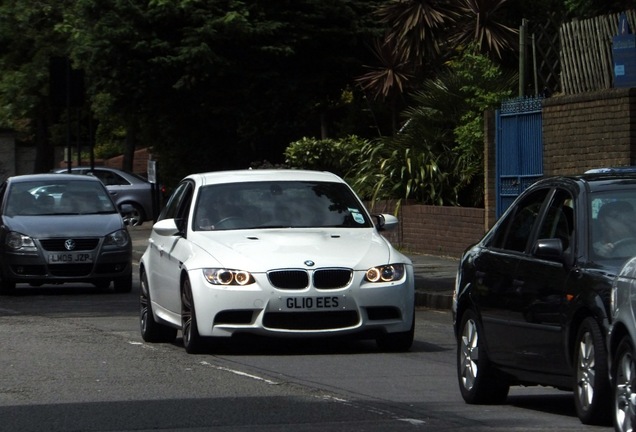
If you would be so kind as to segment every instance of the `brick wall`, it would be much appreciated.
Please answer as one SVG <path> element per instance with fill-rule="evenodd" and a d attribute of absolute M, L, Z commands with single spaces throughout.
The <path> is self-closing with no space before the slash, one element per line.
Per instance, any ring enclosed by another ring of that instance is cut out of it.
<path fill-rule="evenodd" d="M 544 99 L 543 106 L 544 175 L 553 175 L 579 173 L 592 168 L 634 165 L 636 160 L 636 88 L 616 88 L 602 91 Z"/>
<path fill-rule="evenodd" d="M 401 237 L 399 246 L 406 251 L 433 255 L 459 258 L 466 248 L 479 240 L 484 234 L 484 209 L 456 207 L 419 205 L 409 205 L 403 207 L 401 213 Z"/>
<path fill-rule="evenodd" d="M 485 209 L 443 206 L 420 205 L 408 203 L 402 205 L 398 216 L 400 223 L 397 230 L 383 233 L 395 246 L 408 253 L 416 253 L 459 258 L 465 249 L 479 240 L 485 234 L 484 219 Z M 372 212 L 394 214 L 394 205 L 385 203 L 376 204 Z"/>

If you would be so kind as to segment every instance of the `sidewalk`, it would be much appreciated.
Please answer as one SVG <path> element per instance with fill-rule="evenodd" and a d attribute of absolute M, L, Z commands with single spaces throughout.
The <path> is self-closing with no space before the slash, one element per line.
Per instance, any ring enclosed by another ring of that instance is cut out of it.
<path fill-rule="evenodd" d="M 458 266 L 458 259 L 416 254 L 409 255 L 413 263 L 415 287 L 415 299 L 417 307 L 423 307 L 449 310 L 451 306 L 456 274 Z M 147 246 L 147 242 L 152 224 L 147 222 L 140 227 L 128 227 L 133 243 L 133 259 L 136 263 L 141 257 Z"/>

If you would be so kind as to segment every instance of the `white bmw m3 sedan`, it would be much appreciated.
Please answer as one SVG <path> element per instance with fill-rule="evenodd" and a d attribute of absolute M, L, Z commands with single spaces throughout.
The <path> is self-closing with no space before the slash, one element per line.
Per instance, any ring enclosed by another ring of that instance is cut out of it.
<path fill-rule="evenodd" d="M 152 229 L 147 249 L 140 261 L 140 326 L 143 339 L 148 342 L 173 342 L 181 330 L 185 350 L 191 354 L 214 348 L 214 339 L 244 333 L 275 337 L 316 337 L 352 335 L 375 340 L 382 351 L 408 351 L 414 339 L 414 281 L 411 261 L 393 247 L 380 233 L 397 226 L 397 218 L 387 214 L 370 215 L 352 189 L 339 177 L 331 173 L 296 170 L 243 170 L 194 174 L 183 179 L 173 193 Z"/>

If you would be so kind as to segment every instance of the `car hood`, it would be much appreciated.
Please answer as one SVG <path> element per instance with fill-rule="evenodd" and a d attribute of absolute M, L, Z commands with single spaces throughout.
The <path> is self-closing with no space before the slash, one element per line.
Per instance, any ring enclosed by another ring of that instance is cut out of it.
<path fill-rule="evenodd" d="M 110 214 L 80 215 L 59 215 L 2 217 L 3 223 L 8 230 L 18 232 L 35 238 L 56 237 L 81 237 L 85 236 L 96 237 L 104 236 L 124 227 L 121 215 L 115 213 Z"/>
<path fill-rule="evenodd" d="M 357 229 L 349 230 L 333 229 L 329 230 L 317 229 L 279 229 L 259 231 L 247 230 L 238 231 L 194 232 L 190 239 L 194 245 L 211 255 L 216 264 L 211 263 L 207 260 L 201 260 L 198 264 L 202 267 L 208 267 L 212 264 L 227 268 L 264 272 L 274 268 L 341 267 L 363 270 L 378 265 L 398 262 L 411 263 L 408 259 L 397 251 L 380 235 L 373 229 Z M 309 261 L 315 263 L 310 266 Z"/>

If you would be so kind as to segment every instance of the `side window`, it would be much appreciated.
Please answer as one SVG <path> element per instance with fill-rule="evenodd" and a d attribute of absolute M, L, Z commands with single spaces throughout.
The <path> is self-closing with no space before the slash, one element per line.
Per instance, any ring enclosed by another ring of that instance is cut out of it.
<path fill-rule="evenodd" d="M 95 176 L 101 180 L 103 184 L 107 186 L 118 185 L 127 185 L 131 184 L 119 175 L 110 171 L 96 169 L 94 172 Z"/>
<path fill-rule="evenodd" d="M 169 219 L 173 219 L 179 217 L 178 212 L 181 202 L 183 201 L 189 187 L 189 182 L 184 182 L 179 185 L 174 191 L 170 197 L 166 205 L 158 216 L 158 220 Z"/>
<path fill-rule="evenodd" d="M 511 211 L 507 214 L 506 219 L 499 224 L 492 240 L 491 247 L 500 248 L 520 252 L 526 251 L 525 250 L 540 212 L 544 201 L 550 189 L 545 188 L 535 191 L 529 194 L 516 203 Z"/>
<path fill-rule="evenodd" d="M 543 239 L 561 239 L 564 251 L 569 249 L 572 243 L 574 228 L 574 215 L 573 200 L 570 194 L 564 190 L 557 190 L 553 198 L 545 218 L 539 230 L 538 238 Z"/>

